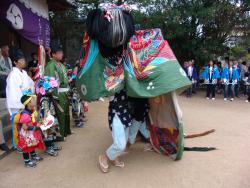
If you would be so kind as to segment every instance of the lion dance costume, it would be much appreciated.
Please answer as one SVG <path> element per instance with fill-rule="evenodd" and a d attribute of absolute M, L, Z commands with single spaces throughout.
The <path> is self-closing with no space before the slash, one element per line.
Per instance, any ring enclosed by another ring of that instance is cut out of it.
<path fill-rule="evenodd" d="M 100 4 L 99 8 L 90 12 L 87 19 L 87 33 L 84 34 L 82 56 L 80 63 L 81 68 L 77 77 L 76 84 L 81 97 L 84 101 L 94 101 L 102 97 L 111 96 L 109 108 L 109 120 L 114 142 L 106 152 L 111 161 L 120 154 L 114 154 L 115 150 L 122 151 L 126 145 L 120 143 L 120 148 L 115 146 L 115 137 L 118 135 L 113 135 L 114 131 L 114 124 L 118 124 L 122 125 L 126 141 L 129 141 L 131 136 L 127 128 L 133 126 L 133 117 L 129 112 L 128 97 L 146 99 L 149 107 L 148 116 L 146 120 L 151 143 L 155 151 L 170 156 L 175 160 L 180 160 L 184 149 L 184 140 L 182 120 L 182 114 L 178 104 L 177 95 L 177 91 L 181 91 L 187 88 L 191 84 L 184 71 L 179 64 L 167 41 L 164 40 L 160 29 L 135 30 L 133 18 L 130 9 L 129 5 Z"/>

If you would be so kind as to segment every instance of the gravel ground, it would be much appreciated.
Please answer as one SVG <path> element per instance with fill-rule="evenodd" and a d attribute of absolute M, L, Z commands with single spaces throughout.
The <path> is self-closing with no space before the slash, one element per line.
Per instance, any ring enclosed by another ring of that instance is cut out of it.
<path fill-rule="evenodd" d="M 137 143 L 132 147 L 129 155 L 122 157 L 126 164 L 125 169 L 120 169 L 112 167 L 110 173 L 106 174 L 102 174 L 99 170 L 97 164 L 98 155 L 103 152 L 111 143 L 111 134 L 108 128 L 107 119 L 107 102 L 90 103 L 87 126 L 82 129 L 73 129 L 75 133 L 67 138 L 66 142 L 60 143 L 64 148 L 56 158 L 41 155 L 45 158 L 35 169 L 28 169 L 24 167 L 21 155 L 14 152 L 9 155 L 0 161 L 0 187 L 3 188 L 58 188 L 117 188 L 141 188 L 159 188 L 163 187 L 182 188 L 239 188 L 245 188 L 250 187 L 250 144 L 249 140 L 250 130 L 250 104 L 245 103 L 243 99 L 239 99 L 233 102 L 224 102 L 221 97 L 213 101 L 207 101 L 200 94 L 192 98 L 179 97 L 184 117 L 184 129 L 186 134 L 201 132 L 215 127 L 216 133 L 200 138 L 188 139 L 184 142 L 186 146 L 213 146 L 219 149 L 211 152 L 185 152 L 181 161 L 175 162 L 164 156 L 151 152 L 143 152 L 144 143 Z"/>

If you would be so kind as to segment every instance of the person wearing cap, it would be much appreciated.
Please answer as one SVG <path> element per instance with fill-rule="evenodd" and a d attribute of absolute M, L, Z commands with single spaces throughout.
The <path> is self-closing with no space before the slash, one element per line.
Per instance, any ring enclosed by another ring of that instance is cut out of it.
<path fill-rule="evenodd" d="M 69 91 L 69 81 L 67 75 L 67 70 L 66 68 L 61 62 L 63 58 L 63 53 L 62 48 L 58 45 L 53 45 L 55 46 L 51 46 L 51 58 L 49 62 L 47 64 L 45 68 L 45 72 L 44 75 L 47 76 L 55 77 L 58 81 L 59 87 L 52 92 L 52 94 L 56 102 L 55 106 L 56 114 L 57 117 L 59 122 L 60 133 L 62 137 L 63 140 L 67 135 L 71 134 L 70 125 L 69 104 L 69 100 L 67 94 Z"/>
<path fill-rule="evenodd" d="M 30 91 L 34 92 L 34 84 L 33 80 L 29 77 L 27 73 L 24 69 L 26 67 L 26 63 L 24 55 L 22 51 L 20 50 L 16 50 L 13 54 L 12 61 L 14 62 L 14 66 L 12 71 L 10 73 L 7 78 L 6 94 L 7 106 L 7 107 L 11 117 L 12 116 L 17 113 L 20 109 L 24 109 L 24 105 L 22 104 L 20 100 L 23 94 L 23 91 L 28 90 L 32 90 Z"/>

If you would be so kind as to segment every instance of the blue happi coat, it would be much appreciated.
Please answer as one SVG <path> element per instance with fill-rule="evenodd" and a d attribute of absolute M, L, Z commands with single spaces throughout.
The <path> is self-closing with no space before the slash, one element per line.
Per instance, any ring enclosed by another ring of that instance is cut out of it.
<path fill-rule="evenodd" d="M 190 80 L 191 81 L 193 82 L 191 83 L 196 83 L 199 79 L 199 78 L 196 67 L 194 66 L 192 66 L 192 73 L 191 78 L 188 74 L 188 67 L 184 68 L 185 71 L 187 76 Z"/>
<path fill-rule="evenodd" d="M 220 77 L 220 73 L 217 67 L 218 66 L 213 66 L 212 71 L 211 78 L 210 75 L 210 66 L 206 66 L 205 70 L 202 72 L 201 77 L 205 79 L 205 84 L 217 84 L 217 79 L 221 78 Z"/>
<path fill-rule="evenodd" d="M 232 75 L 230 75 L 230 69 L 227 65 L 225 68 L 224 66 L 221 77 L 223 79 L 223 83 L 227 85 L 231 84 L 233 85 L 237 84 L 239 79 L 240 79 L 240 76 L 238 71 L 237 68 L 233 67 L 231 68 L 233 68 L 232 71 Z"/>

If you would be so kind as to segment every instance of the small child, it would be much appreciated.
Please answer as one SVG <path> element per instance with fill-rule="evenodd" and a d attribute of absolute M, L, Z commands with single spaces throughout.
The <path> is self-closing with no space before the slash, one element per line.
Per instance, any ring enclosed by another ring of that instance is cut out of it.
<path fill-rule="evenodd" d="M 76 86 L 75 81 L 78 73 L 78 69 L 79 63 L 78 61 L 75 66 L 72 74 L 70 78 L 69 77 L 69 81 L 71 88 L 71 98 L 72 112 L 72 116 L 74 120 L 76 129 L 77 128 L 81 128 L 84 127 L 84 123 L 86 122 L 85 116 L 85 112 L 87 112 L 88 107 L 88 103 L 81 100 L 78 92 Z"/>
<path fill-rule="evenodd" d="M 33 95 L 23 95 L 21 99 L 22 104 L 25 106 L 25 109 L 23 110 L 15 116 L 15 120 L 14 120 L 16 123 L 14 127 L 14 144 L 16 139 L 16 148 L 23 153 L 23 155 L 25 167 L 36 167 L 36 163 L 43 160 L 43 158 L 39 157 L 35 151 L 37 149 L 44 150 L 45 146 L 42 137 L 42 133 L 39 124 L 36 120 L 35 113 L 36 113 L 35 108 L 35 104 L 33 100 Z"/>

